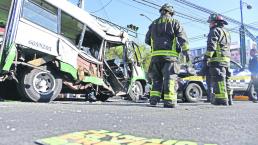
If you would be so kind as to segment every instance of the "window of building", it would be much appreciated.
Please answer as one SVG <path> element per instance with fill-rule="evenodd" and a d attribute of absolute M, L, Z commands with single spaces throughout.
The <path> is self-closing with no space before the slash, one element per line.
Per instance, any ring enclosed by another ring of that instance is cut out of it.
<path fill-rule="evenodd" d="M 47 3 L 42 0 L 25 0 L 23 5 L 23 9 L 22 16 L 30 21 L 39 25 L 47 29 L 57 33 L 58 31 L 58 9 L 51 5 Z"/>

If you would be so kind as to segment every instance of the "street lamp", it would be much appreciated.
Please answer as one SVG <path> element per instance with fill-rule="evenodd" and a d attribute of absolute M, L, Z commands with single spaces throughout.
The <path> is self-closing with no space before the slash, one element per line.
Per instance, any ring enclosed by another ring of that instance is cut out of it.
<path fill-rule="evenodd" d="M 142 16 L 146 18 L 150 21 L 152 22 L 152 19 L 151 19 L 147 16 L 143 14 L 140 14 L 140 16 Z"/>
<path fill-rule="evenodd" d="M 240 4 L 241 20 L 241 26 L 239 30 L 240 32 L 240 51 L 241 65 L 244 66 L 246 65 L 246 53 L 245 38 L 245 30 L 243 20 L 243 15 L 242 8 L 243 10 L 243 5 L 246 4 L 247 8 L 247 9 L 251 9 L 252 7 L 252 6 L 241 0 L 240 0 Z"/>

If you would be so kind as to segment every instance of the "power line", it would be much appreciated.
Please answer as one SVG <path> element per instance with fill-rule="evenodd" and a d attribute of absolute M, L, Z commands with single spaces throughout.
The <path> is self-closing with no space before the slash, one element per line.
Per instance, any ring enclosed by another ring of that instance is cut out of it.
<path fill-rule="evenodd" d="M 225 14 L 236 10 L 240 8 L 233 8 L 231 9 L 230 9 L 221 13 L 221 14 Z"/>
<path fill-rule="evenodd" d="M 205 24 L 207 24 L 207 22 L 205 20 L 201 19 L 191 16 L 188 15 L 177 11 L 175 11 L 175 15 L 182 18 L 197 22 Z M 159 9 L 161 6 L 153 2 L 150 2 L 146 0 L 140 0 L 144 2 L 141 2 L 136 0 L 132 0 L 143 5 L 150 7 L 150 8 Z"/>
<path fill-rule="evenodd" d="M 193 16 L 188 15 L 180 12 L 176 11 L 176 16 L 186 19 L 200 23 L 205 24 L 206 26 L 207 22 L 208 21 L 198 18 L 197 18 Z M 145 0 L 140 0 L 144 2 L 140 2 L 137 0 L 133 0 L 133 1 L 149 7 L 155 9 L 159 9 L 160 7 L 160 5 L 156 4 L 156 3 Z M 205 39 L 205 37 L 201 35 L 201 36 L 200 35 L 190 38 L 190 41 L 196 41 Z M 234 27 L 236 28 L 226 29 L 229 31 L 233 33 L 235 33 L 239 34 L 238 27 Z"/>
<path fill-rule="evenodd" d="M 103 8 L 104 14 L 109 21 L 110 19 L 106 10 L 106 8 Z M 103 5 L 103 4 L 102 0 L 100 0 L 101 4 Z M 112 1 L 113 0 L 111 0 L 111 1 Z"/>
<path fill-rule="evenodd" d="M 150 2 L 146 0 L 140 0 L 142 1 L 153 5 L 159 8 L 157 8 L 158 10 L 161 6 L 157 4 L 153 3 L 155 2 Z"/>
<path fill-rule="evenodd" d="M 180 17 L 181 18 L 197 22 L 201 23 L 206 25 L 207 24 L 206 20 L 204 20 L 191 16 L 188 15 L 183 13 L 177 12 L 176 11 L 176 16 Z M 140 4 L 148 7 L 153 9 L 157 9 L 157 11 L 160 7 L 160 5 L 156 4 L 153 2 L 149 2 L 145 0 L 138 1 L 140 0 L 131 0 L 133 1 Z M 145 10 L 139 8 L 124 2 L 121 3 L 123 3 L 130 6 L 135 8 L 146 12 Z M 144 2 L 140 2 L 142 1 L 143 1 Z M 121 2 L 120 0 L 119 2 Z M 147 13 L 149 13 L 148 11 Z"/>
<path fill-rule="evenodd" d="M 158 8 L 148 4 L 135 0 L 133 0 L 133 1 L 143 5 L 145 5 L 149 7 L 154 9 L 158 9 Z"/>
<path fill-rule="evenodd" d="M 185 0 L 175 0 L 176 2 L 181 3 L 188 6 L 193 8 L 204 12 L 210 14 L 216 13 L 216 12 L 203 7 L 197 5 L 192 3 Z M 242 25 L 240 24 L 242 23 L 232 18 L 228 17 L 224 15 L 222 15 L 225 19 L 229 21 L 238 25 Z M 249 25 L 244 24 L 246 28 L 247 28 L 258 31 L 258 29 Z"/>
<path fill-rule="evenodd" d="M 106 23 L 113 27 L 126 32 L 128 33 L 128 35 L 135 37 L 137 37 L 137 32 L 132 30 L 119 25 L 107 20 L 97 16 L 91 14 L 92 16 L 96 18 L 96 20 L 97 20 L 103 23 Z"/>
<path fill-rule="evenodd" d="M 197 22 L 201 23 L 206 25 L 207 23 L 207 21 L 199 18 L 193 17 L 195 16 L 190 16 L 186 14 L 180 12 L 176 12 L 177 16 L 182 18 Z M 153 3 L 155 2 L 150 2 L 146 0 L 141 0 L 142 2 L 137 2 L 143 4 L 143 5 L 150 4 L 148 5 L 147 6 L 151 7 L 152 8 L 158 9 L 160 6 L 160 5 Z M 240 31 L 236 30 L 236 28 L 232 28 L 234 29 L 226 29 L 229 31 L 233 33 L 235 33 L 239 34 L 239 32 Z M 200 40 L 204 39 L 204 37 L 202 38 L 203 37 L 200 37 L 196 38 L 191 38 L 194 40 Z M 152 5 L 154 6 L 149 6 L 150 5 Z M 135 1 L 137 0 L 132 0 Z M 145 2 L 146 3 L 142 3 L 144 2 Z"/>
<path fill-rule="evenodd" d="M 207 25 L 207 24 L 206 20 L 200 19 L 186 14 L 176 11 L 175 14 L 175 16 L 185 19 L 192 21 L 190 22 L 195 22 Z M 139 1 L 141 0 L 131 0 L 133 1 L 148 7 L 155 9 L 159 9 L 161 6 L 153 2 L 150 2 L 146 0 L 143 0 Z M 203 31 L 203 28 L 197 27 L 198 29 L 202 29 Z M 143 1 L 144 2 L 142 2 L 140 1 Z"/>
<path fill-rule="evenodd" d="M 176 3 L 178 4 L 174 4 L 173 7 L 180 7 L 179 10 L 181 7 L 181 10 L 188 13 L 188 14 L 198 16 L 200 18 L 205 18 L 205 20 L 207 16 L 204 16 L 204 14 L 199 12 L 198 10 L 193 9 L 191 10 L 184 5 L 180 3 Z"/>
<path fill-rule="evenodd" d="M 106 8 L 104 7 L 106 7 L 113 1 L 111 0 L 104 5 L 104 6 L 99 9 L 89 13 L 95 13 L 100 11 L 104 9 Z M 102 1 L 101 0 L 101 2 L 102 2 Z"/>
<path fill-rule="evenodd" d="M 189 42 L 198 41 L 202 40 L 207 39 L 207 35 L 205 34 L 201 34 L 203 35 L 199 35 L 189 38 L 189 40 L 188 38 Z M 237 28 L 239 27 L 236 27 L 232 28 L 224 28 L 230 32 L 237 34 L 239 34 L 239 32 Z"/>
<path fill-rule="evenodd" d="M 143 9 L 135 6 L 128 3 L 123 0 L 116 0 L 119 2 L 123 4 L 134 8 L 142 11 L 147 13 L 157 15 L 156 13 L 150 12 Z"/>

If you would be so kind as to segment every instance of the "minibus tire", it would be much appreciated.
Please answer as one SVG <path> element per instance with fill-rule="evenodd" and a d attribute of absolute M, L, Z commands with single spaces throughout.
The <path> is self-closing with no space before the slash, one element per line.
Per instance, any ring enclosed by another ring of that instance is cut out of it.
<path fill-rule="evenodd" d="M 62 87 L 62 80 L 57 74 L 55 71 L 50 71 L 50 73 L 48 72 L 37 69 L 30 69 L 32 70 L 23 71 L 25 72 L 21 75 L 18 87 L 20 93 L 23 101 L 42 102 L 49 102 L 57 98 L 61 91 Z"/>
<path fill-rule="evenodd" d="M 128 96 L 131 101 L 135 102 L 139 102 L 141 99 L 142 96 L 143 98 L 143 94 L 144 92 L 143 87 L 140 81 L 135 81 L 130 88 Z"/>

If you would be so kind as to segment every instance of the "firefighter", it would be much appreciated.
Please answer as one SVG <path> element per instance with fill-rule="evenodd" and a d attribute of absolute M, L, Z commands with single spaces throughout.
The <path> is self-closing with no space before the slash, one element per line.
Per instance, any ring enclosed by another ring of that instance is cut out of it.
<path fill-rule="evenodd" d="M 174 12 L 173 7 L 168 4 L 164 4 L 159 11 L 161 15 L 158 19 L 154 20 L 150 26 L 145 39 L 146 44 L 151 45 L 151 57 L 152 55 L 149 71 L 152 81 L 152 88 L 150 92 L 150 106 L 156 106 L 160 99 L 162 94 L 164 95 L 164 108 L 174 108 L 177 103 L 177 84 L 176 79 L 179 72 L 180 67 L 178 59 L 181 50 L 184 55 L 187 62 L 189 61 L 188 49 L 188 43 L 186 35 L 183 28 L 177 20 L 173 18 Z"/>
<path fill-rule="evenodd" d="M 258 61 L 257 54 L 257 50 L 253 48 L 253 49 L 250 50 L 250 54 L 251 58 L 250 58 L 248 67 L 251 73 L 252 83 L 253 86 L 256 93 L 257 94 L 258 92 Z M 257 103 L 257 97 L 256 95 L 256 98 L 251 98 L 251 100 L 255 103 Z"/>
<path fill-rule="evenodd" d="M 231 37 L 227 30 L 225 30 L 224 25 L 225 25 L 229 24 L 224 20 L 222 16 L 218 14 L 211 14 L 208 20 L 209 25 L 210 29 L 208 36 L 207 45 L 207 51 L 205 54 L 205 59 L 209 68 L 209 72 L 211 76 L 211 81 L 209 82 L 211 86 L 211 103 L 215 105 L 232 105 L 232 96 L 233 92 L 231 91 L 229 79 L 230 75 L 231 75 L 229 70 L 230 62 L 230 49 Z"/>

